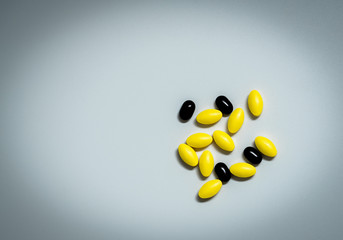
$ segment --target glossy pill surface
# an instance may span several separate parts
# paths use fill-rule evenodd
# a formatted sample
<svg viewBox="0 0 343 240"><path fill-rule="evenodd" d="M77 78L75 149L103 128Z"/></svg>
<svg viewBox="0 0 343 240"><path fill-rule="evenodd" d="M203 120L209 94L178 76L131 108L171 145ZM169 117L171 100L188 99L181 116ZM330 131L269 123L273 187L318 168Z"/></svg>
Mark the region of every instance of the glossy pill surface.
<svg viewBox="0 0 343 240"><path fill-rule="evenodd" d="M233 110L233 106L231 102L224 96L218 96L215 101L215 103L218 109L224 114L230 114Z"/></svg>
<svg viewBox="0 0 343 240"><path fill-rule="evenodd" d="M198 159L197 155L194 150L194 149L189 146L185 144L180 144L178 148L178 151L181 158L185 163L193 167L197 166L198 164Z"/></svg>
<svg viewBox="0 0 343 240"><path fill-rule="evenodd" d="M256 168L250 164L246 163L235 163L237 164L233 164L230 168L230 172L235 176L242 178L247 178L253 176L256 172Z"/></svg>
<svg viewBox="0 0 343 240"><path fill-rule="evenodd" d="M211 144L213 140L212 136L208 134L204 133L197 133L193 134L187 138L186 143L190 146L196 148L203 148Z"/></svg>
<svg viewBox="0 0 343 240"><path fill-rule="evenodd" d="M248 147L246 148L245 148L243 153L246 159L250 162L254 164L259 164L262 160L262 154L256 149L252 147Z"/></svg>
<svg viewBox="0 0 343 240"><path fill-rule="evenodd" d="M206 182L202 187L201 187L198 194L200 198L205 199L210 198L216 195L220 190L222 186L222 182L220 180L216 179Z"/></svg>
<svg viewBox="0 0 343 240"><path fill-rule="evenodd" d="M260 136L259 136L255 138L255 144L258 150L264 155L270 157L275 157L277 154L277 150L275 146L272 141L267 138Z"/></svg>
<svg viewBox="0 0 343 240"><path fill-rule="evenodd" d="M208 109L199 113L196 118L197 122L198 122L201 124L210 125L208 124L213 124L219 121L222 117L222 112L216 109Z"/></svg>
<svg viewBox="0 0 343 240"><path fill-rule="evenodd" d="M257 117L260 116L263 110L263 101L262 97L258 91L256 90L252 90L249 95L248 98L248 106L250 111L253 115Z"/></svg>
<svg viewBox="0 0 343 240"><path fill-rule="evenodd" d="M234 150L235 146L235 145L231 137L226 133L220 130L215 130L213 134L213 138L216 144L222 149L226 151L230 151L230 152Z"/></svg>
<svg viewBox="0 0 343 240"><path fill-rule="evenodd" d="M244 112L242 108L236 108L231 114L228 120L228 129L230 133L236 133L241 127L244 121Z"/></svg>
<svg viewBox="0 0 343 240"><path fill-rule="evenodd" d="M186 100L182 105L179 112L179 116L182 120L186 121L190 119L192 116L195 110L195 103L193 101L189 100Z"/></svg>
<svg viewBox="0 0 343 240"><path fill-rule="evenodd" d="M221 162L220 162L216 164L215 168L215 172L219 180L223 181L221 182L226 182L230 180L231 176L231 173L229 169L225 163Z"/></svg>
<svg viewBox="0 0 343 240"><path fill-rule="evenodd" d="M202 154L199 159L199 168L201 173L204 177L208 177L212 172L214 167L214 159L212 154L209 150L205 150Z"/></svg>

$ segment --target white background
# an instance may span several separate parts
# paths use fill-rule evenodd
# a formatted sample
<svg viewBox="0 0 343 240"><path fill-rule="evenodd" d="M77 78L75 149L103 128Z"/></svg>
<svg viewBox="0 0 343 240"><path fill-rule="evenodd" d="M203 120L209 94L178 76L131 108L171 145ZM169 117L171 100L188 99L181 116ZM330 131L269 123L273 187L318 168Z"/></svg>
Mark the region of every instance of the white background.
<svg viewBox="0 0 343 240"><path fill-rule="evenodd" d="M1 30L2 40L0 97L1 121L0 145L1 154L0 213L2 239L259 239L338 239L342 234L342 112L342 20L342 3L338 1L250 1L239 3L234 1L144 2L95 2L67 2L23 4L3 4ZM217 162L222 161L229 165L244 161L242 154L245 147L251 146L255 137L261 135L273 140L279 153L273 160L262 160L254 177L246 181L230 180L212 200L200 201L196 198L199 188L207 181L200 176L198 168L190 169L180 162L176 149L190 134L198 132L212 133L215 129L226 130L227 116L210 128L201 128L193 121L198 112L213 107L217 95L226 95L236 108L241 106L245 111L245 121L240 131L233 136L237 148L230 154L220 151L213 144L209 147ZM252 119L247 110L247 96L252 89L258 89L265 103L262 115L257 119ZM196 102L196 111L189 123L182 123L176 118L180 107L187 98ZM216 178L213 173L208 179Z"/></svg>

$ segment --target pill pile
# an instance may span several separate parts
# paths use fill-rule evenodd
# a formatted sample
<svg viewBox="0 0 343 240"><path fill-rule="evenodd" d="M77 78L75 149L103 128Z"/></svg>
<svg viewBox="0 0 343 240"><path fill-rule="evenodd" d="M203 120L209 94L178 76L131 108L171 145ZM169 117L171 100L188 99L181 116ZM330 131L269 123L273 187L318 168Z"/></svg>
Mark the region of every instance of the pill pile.
<svg viewBox="0 0 343 240"><path fill-rule="evenodd" d="M215 130L212 135L204 133L196 133L189 136L186 140L186 143L179 144L178 151L181 159L187 164L192 167L199 166L200 173L206 178L214 171L218 179L210 180L203 185L198 192L198 196L203 199L207 199L213 197L220 191L222 184L228 182L233 175L239 178L249 178L256 174L256 169L252 164L258 165L262 160L263 156L274 158L277 154L276 148L272 141L265 137L261 136L257 136L254 141L256 148L249 146L244 149L243 155L251 164L244 162L236 163L228 167L224 162L218 162L215 166L213 154L208 150L203 151L200 157L196 154L195 150L205 148L214 142L220 148L225 151L232 152L235 148L235 144L232 138L227 132L219 130ZM229 133L233 134L239 131L243 124L244 120L244 110L241 108L234 109L232 104L228 98L224 96L218 96L214 102L218 109L207 109L202 111L196 116L196 120L199 124L208 125L212 125L220 121L223 116L229 116L227 125L227 129ZM263 110L263 100L261 94L256 90L252 90L248 97L248 107L251 114L257 118L260 116ZM192 118L196 107L195 103L190 100L186 100L182 105L179 112L179 116L182 121L187 121Z"/></svg>

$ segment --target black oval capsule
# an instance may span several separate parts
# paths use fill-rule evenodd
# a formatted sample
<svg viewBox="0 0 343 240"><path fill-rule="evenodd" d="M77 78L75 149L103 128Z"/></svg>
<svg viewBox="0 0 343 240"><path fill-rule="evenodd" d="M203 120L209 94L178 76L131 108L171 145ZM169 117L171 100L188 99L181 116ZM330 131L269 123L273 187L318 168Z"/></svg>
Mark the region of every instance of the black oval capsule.
<svg viewBox="0 0 343 240"><path fill-rule="evenodd" d="M225 164L221 162L220 162L215 165L215 172L219 180L223 181L221 182L226 182L230 180L231 176L231 173L229 169L226 164Z"/></svg>
<svg viewBox="0 0 343 240"><path fill-rule="evenodd" d="M255 164L259 164L262 160L262 154L256 149L252 147L248 147L246 148L245 148L243 153L246 159L252 163Z"/></svg>
<svg viewBox="0 0 343 240"><path fill-rule="evenodd" d="M218 109L224 114L230 114L233 110L233 106L231 102L224 96L218 96L215 101L215 103Z"/></svg>
<svg viewBox="0 0 343 240"><path fill-rule="evenodd" d="M188 100L184 102L180 109L179 114L180 118L185 121L189 120L192 116L195 110L195 103L193 101L189 100Z"/></svg>

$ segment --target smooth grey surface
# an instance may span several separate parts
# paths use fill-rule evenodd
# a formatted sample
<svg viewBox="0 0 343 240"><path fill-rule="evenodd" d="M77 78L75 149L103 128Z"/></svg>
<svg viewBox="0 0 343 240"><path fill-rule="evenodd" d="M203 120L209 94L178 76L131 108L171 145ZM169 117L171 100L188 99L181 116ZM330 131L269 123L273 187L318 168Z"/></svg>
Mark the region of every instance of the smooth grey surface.
<svg viewBox="0 0 343 240"><path fill-rule="evenodd" d="M342 85L343 30L342 1L301 1L166 1L134 2L75 1L33 2L2 1L0 9L0 125L0 238L4 240L29 239L221 239L340 239L342 234L342 170ZM195 115L204 109L214 107L214 100L220 94L226 95L236 107L242 107L247 113L242 129L233 136L237 148L230 154L221 153L214 145L210 146L216 162L223 161L229 165L243 161L242 152L259 134L271 138L279 150L274 160L264 160L257 168L257 174L248 181L232 180L223 186L219 194L209 201L201 202L196 197L198 190L205 181L200 177L198 169L187 169L178 159L176 149L191 133L200 132L212 133L216 129L225 130L227 117L212 127L199 129L194 122ZM265 104L263 114L256 120L251 119L247 111L246 99L252 88L261 91ZM186 99L193 99L197 106L195 114L190 122L182 123L177 120L178 109Z"/></svg>

